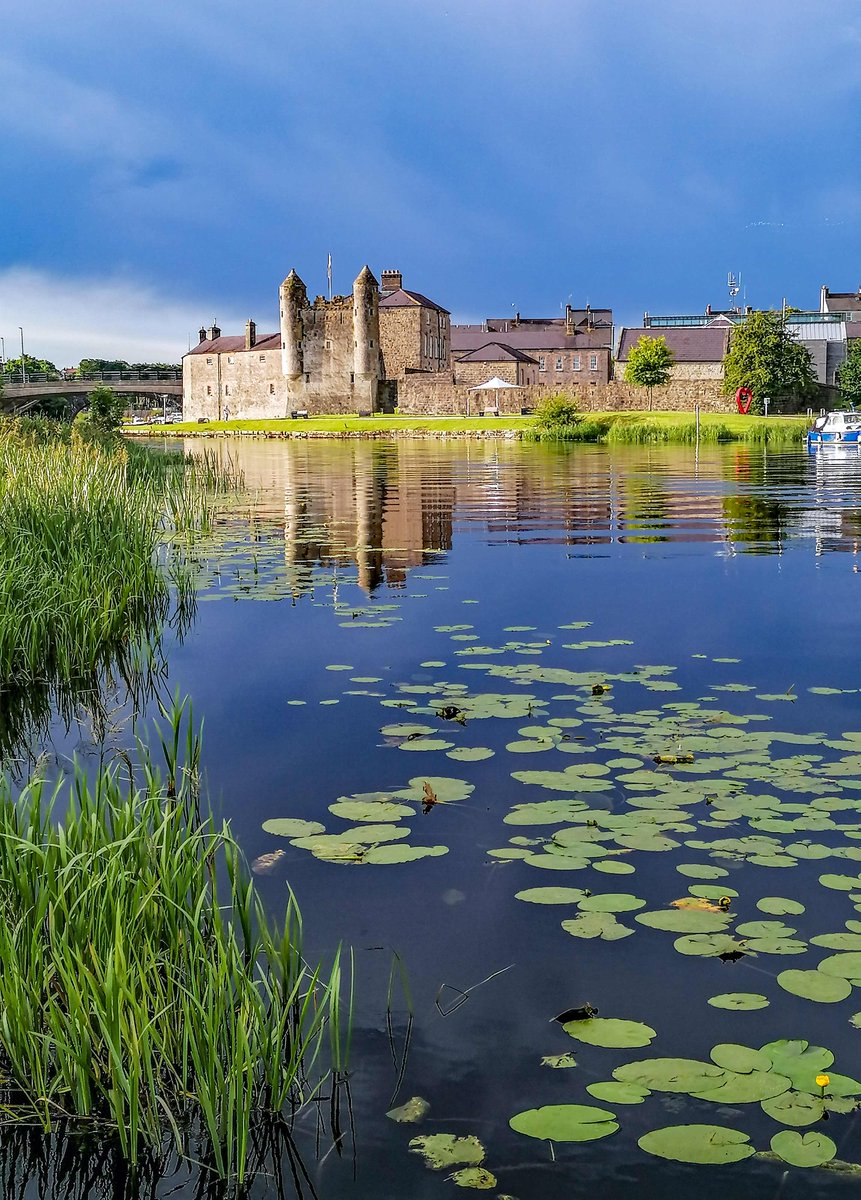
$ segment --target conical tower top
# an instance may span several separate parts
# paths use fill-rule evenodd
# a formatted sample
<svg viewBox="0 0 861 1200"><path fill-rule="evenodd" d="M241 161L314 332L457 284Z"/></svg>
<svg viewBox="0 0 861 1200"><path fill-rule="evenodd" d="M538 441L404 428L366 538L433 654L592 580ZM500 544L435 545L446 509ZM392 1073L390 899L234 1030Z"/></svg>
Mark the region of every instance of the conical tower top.
<svg viewBox="0 0 861 1200"><path fill-rule="evenodd" d="M360 272L355 281L355 286L369 287L378 288L378 282L367 263Z"/></svg>
<svg viewBox="0 0 861 1200"><path fill-rule="evenodd" d="M304 282L299 276L294 267L292 268L283 282L282 287L286 287L291 290L298 287L301 288L305 288Z"/></svg>

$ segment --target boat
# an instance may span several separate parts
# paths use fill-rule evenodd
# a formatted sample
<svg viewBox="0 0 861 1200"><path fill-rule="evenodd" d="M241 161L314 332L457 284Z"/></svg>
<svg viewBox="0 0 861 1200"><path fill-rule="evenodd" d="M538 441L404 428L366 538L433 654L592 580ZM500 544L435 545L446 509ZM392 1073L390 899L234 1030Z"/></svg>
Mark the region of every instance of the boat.
<svg viewBox="0 0 861 1200"><path fill-rule="evenodd" d="M819 416L807 434L807 443L809 447L834 444L853 445L861 445L861 412L851 411L835 411Z"/></svg>

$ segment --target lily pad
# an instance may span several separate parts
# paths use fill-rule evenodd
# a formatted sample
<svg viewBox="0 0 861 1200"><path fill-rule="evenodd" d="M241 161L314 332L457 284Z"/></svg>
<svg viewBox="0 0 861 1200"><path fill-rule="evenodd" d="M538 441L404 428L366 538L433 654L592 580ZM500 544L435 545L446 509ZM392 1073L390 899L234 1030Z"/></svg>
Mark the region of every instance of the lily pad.
<svg viewBox="0 0 861 1200"><path fill-rule="evenodd" d="M377 865L407 863L430 857L437 857L447 854L450 848L442 845L424 846L415 846L399 844L390 844L371 847L364 855L363 862Z"/></svg>
<svg viewBox="0 0 861 1200"><path fill-rule="evenodd" d="M791 1130L784 1130L774 1135L771 1140L771 1149L789 1164L799 1167L818 1167L832 1160L836 1154L836 1145L831 1139L819 1132L810 1132L803 1135Z"/></svg>
<svg viewBox="0 0 861 1200"><path fill-rule="evenodd" d="M623 1048L642 1047L650 1044L657 1035L655 1030L641 1022L611 1018L597 1017L563 1023L564 1031L577 1040L591 1045L612 1048Z"/></svg>
<svg viewBox="0 0 861 1200"><path fill-rule="evenodd" d="M691 1124L666 1127L643 1135L638 1141L639 1146L648 1153L668 1160L698 1164L721 1164L741 1161L753 1155L755 1151L746 1133L720 1126Z"/></svg>
<svg viewBox="0 0 861 1200"><path fill-rule="evenodd" d="M541 1059L541 1065L556 1069L576 1067L577 1061L571 1053L555 1055L545 1056Z"/></svg>
<svg viewBox="0 0 861 1200"><path fill-rule="evenodd" d="M607 1081L587 1085L586 1090L591 1096L602 1101L615 1104L641 1104L651 1093L649 1089L617 1081Z"/></svg>
<svg viewBox="0 0 861 1200"><path fill-rule="evenodd" d="M510 1126L517 1132L531 1137L561 1142L587 1142L601 1139L617 1131L619 1127L613 1112L596 1107L572 1104L547 1106L523 1111L510 1119Z"/></svg>
<svg viewBox="0 0 861 1200"><path fill-rule="evenodd" d="M441 1169L462 1164L479 1165L485 1157L485 1149L474 1135L458 1136L447 1132L415 1137L408 1142L410 1150L423 1156L427 1166L433 1169Z"/></svg>
<svg viewBox="0 0 861 1200"><path fill-rule="evenodd" d="M262 826L263 830L268 833L288 838L321 834L325 833L325 826L318 822L294 818L278 818L265 821Z"/></svg>
<svg viewBox="0 0 861 1200"><path fill-rule="evenodd" d="M714 1007L734 1011L755 1011L768 1006L770 1002L764 995L753 993L737 992L739 993L725 993L714 996L708 1000L708 1004Z"/></svg>
<svg viewBox="0 0 861 1200"><path fill-rule="evenodd" d="M763 1101L761 1106L764 1112L775 1120L785 1125L802 1127L821 1120L825 1110L824 1098L807 1093L791 1090L776 1097Z"/></svg>
<svg viewBox="0 0 861 1200"><path fill-rule="evenodd" d="M583 889L563 887L537 887L516 892L516 898L530 903L543 904L564 904L577 903L585 897L586 893Z"/></svg>
<svg viewBox="0 0 861 1200"><path fill-rule="evenodd" d="M798 915L805 912L805 906L797 901L780 897L764 897L757 901L757 906L761 911L771 915L779 916L784 915Z"/></svg>
<svg viewBox="0 0 861 1200"><path fill-rule="evenodd" d="M852 985L844 978L830 975L818 970L797 970L787 969L777 975L777 982L785 991L803 998L824 1003L836 1003L845 999L852 992Z"/></svg>
<svg viewBox="0 0 861 1200"><path fill-rule="evenodd" d="M417 1123L422 1120L430 1108L429 1102L420 1097L414 1096L404 1104L387 1112L386 1116L399 1123Z"/></svg>
<svg viewBox="0 0 861 1200"><path fill-rule="evenodd" d="M455 1183L458 1187L470 1188L478 1190L493 1190L497 1185L497 1178L484 1167L464 1167L450 1174L447 1178Z"/></svg>

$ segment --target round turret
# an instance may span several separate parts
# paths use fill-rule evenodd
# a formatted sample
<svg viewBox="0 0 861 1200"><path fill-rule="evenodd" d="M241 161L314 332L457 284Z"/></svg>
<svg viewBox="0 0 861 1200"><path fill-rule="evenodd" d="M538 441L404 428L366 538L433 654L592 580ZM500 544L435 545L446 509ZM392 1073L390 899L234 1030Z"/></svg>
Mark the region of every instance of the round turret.
<svg viewBox="0 0 861 1200"><path fill-rule="evenodd" d="M366 264L353 284L353 317L355 346L354 351L354 374L357 380L377 380L379 376L379 291L378 282Z"/></svg>
<svg viewBox="0 0 861 1200"><path fill-rule="evenodd" d="M306 285L292 268L279 290L282 361L282 372L285 376L296 378L303 374L303 356L302 347L303 327L302 314L308 303Z"/></svg>

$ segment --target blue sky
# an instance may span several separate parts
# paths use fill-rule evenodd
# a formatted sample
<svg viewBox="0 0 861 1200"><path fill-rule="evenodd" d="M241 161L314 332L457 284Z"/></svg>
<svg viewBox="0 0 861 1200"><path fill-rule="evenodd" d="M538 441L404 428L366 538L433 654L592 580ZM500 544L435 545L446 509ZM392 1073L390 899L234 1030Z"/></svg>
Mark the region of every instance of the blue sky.
<svg viewBox="0 0 861 1200"><path fill-rule="evenodd" d="M277 325L277 285L294 265L313 292L325 290L326 253L333 255L336 290L346 290L363 263L403 269L406 285L430 294L462 321L503 314L554 315L565 302L614 307L618 323L639 323L642 312L697 311L726 303L726 272L742 271L749 304L816 307L822 282L839 291L861 287L861 6L857 0L764 0L710 6L686 0L455 0L302 0L207 0L193 5L107 0L38 0L4 11L0 64L1 143L0 332L11 355L23 324L28 351L65 363L89 354L176 358L200 323L217 316L223 329L238 331L250 314L264 331Z"/></svg>

